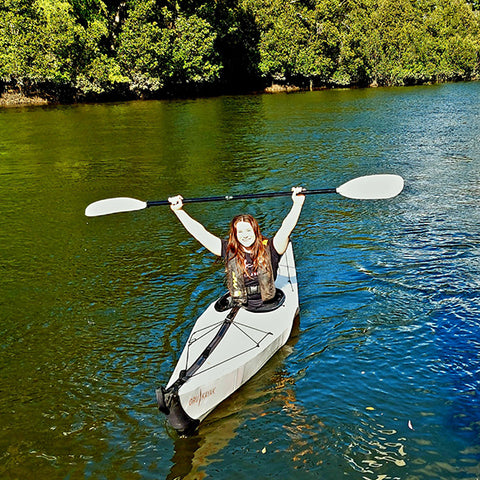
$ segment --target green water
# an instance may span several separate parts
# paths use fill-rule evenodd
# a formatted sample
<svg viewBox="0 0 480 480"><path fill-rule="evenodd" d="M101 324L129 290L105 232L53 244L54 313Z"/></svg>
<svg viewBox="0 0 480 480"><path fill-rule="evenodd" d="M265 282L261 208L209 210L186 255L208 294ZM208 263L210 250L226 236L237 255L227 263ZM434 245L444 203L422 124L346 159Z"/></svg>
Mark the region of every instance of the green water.
<svg viewBox="0 0 480 480"><path fill-rule="evenodd" d="M198 100L8 109L0 111L0 414L0 478L64 479L252 478L469 479L479 478L479 286L480 83L408 88L328 91L289 95L224 97ZM119 195L154 201L178 193L188 197L284 190L298 184L310 188L336 187L353 177L374 173L398 173L406 179L405 193L392 200L377 202L352 201L335 196L308 197L294 240L300 287L301 318L288 345L250 382L208 417L194 438L177 438L156 409L155 389L167 381L196 317L223 291L221 266L185 233L166 206L137 212L87 219L83 209L95 200ZM266 234L274 233L289 208L289 199L264 199L259 201L190 205L187 210L218 235L225 235L231 217L242 210L257 216Z"/></svg>

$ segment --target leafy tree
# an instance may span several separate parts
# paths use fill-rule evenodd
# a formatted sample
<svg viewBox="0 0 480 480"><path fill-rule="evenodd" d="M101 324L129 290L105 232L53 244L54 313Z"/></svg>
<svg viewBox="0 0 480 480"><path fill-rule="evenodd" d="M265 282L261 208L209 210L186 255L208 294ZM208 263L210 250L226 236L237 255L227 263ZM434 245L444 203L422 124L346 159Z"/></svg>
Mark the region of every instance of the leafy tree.
<svg viewBox="0 0 480 480"><path fill-rule="evenodd" d="M217 79L222 67L217 63L217 57L214 50L214 44L216 36L208 22L200 18L195 14L188 17L181 15L178 16L175 27L176 34L172 44L172 54L171 63L172 67L171 78L174 84L186 84L191 82L198 83L208 83Z"/></svg>
<svg viewBox="0 0 480 480"><path fill-rule="evenodd" d="M0 33L1 45L0 70L2 77L16 78L21 82L27 79L31 81L46 80L57 82L71 81L70 69L72 65L72 47L75 43L78 33L70 16L70 5L65 2L50 2L46 0L39 0L23 8L19 8L19 4L14 5L18 8L6 10L0 20Z"/></svg>
<svg viewBox="0 0 480 480"><path fill-rule="evenodd" d="M363 47L366 53L370 77L374 83L385 84L394 84L401 83L405 77L415 77L420 69L417 56L418 38L417 32L423 28L415 13L414 8L410 0L380 0L369 16L369 35L364 35L364 42Z"/></svg>
<svg viewBox="0 0 480 480"><path fill-rule="evenodd" d="M184 17L181 12L171 11L166 7L158 8L155 0L148 0L134 6L129 12L118 41L118 54L121 67L130 80L130 88L142 96L162 90L167 86L176 87L192 82L213 82L218 76L221 67L216 61L214 48L215 34L207 22L195 15Z"/></svg>
<svg viewBox="0 0 480 480"><path fill-rule="evenodd" d="M462 0L438 0L438 4L429 19L432 36L432 40L436 53L436 75L439 80L469 78L479 74L480 70L480 17L472 11L470 6Z"/></svg>
<svg viewBox="0 0 480 480"><path fill-rule="evenodd" d="M336 69L331 80L333 84L342 85L363 84L368 83L369 79L368 75L367 54L365 50L365 45L371 37L370 15L374 9L372 5L372 0L347 0L339 4L339 13L337 20L339 25L340 39L339 48L336 65Z"/></svg>
<svg viewBox="0 0 480 480"><path fill-rule="evenodd" d="M79 19L71 2L55 0L37 0L33 2L10 2L9 6L0 18L0 76L6 81L15 81L19 87L27 87L40 84L49 85L53 95L59 95L58 88L77 89L79 97L86 96L92 93L99 94L115 90L118 83L126 80L121 75L115 60L107 56L102 42L108 35L107 21L102 16L102 4L98 4L95 13L91 11L83 18Z"/></svg>
<svg viewBox="0 0 480 480"><path fill-rule="evenodd" d="M265 78L292 80L302 77L308 80L316 78L327 80L332 72L334 61L328 54L338 46L338 29L330 22L319 23L315 10L310 4L298 3L285 0L274 0L270 2L257 3L253 1L248 5L255 13L257 25L261 25L259 47L259 70Z"/></svg>
<svg viewBox="0 0 480 480"><path fill-rule="evenodd" d="M478 20L463 0L426 0L415 2L411 0L379 0L377 7L373 9L368 20L370 26L363 38L363 49L365 53L368 72L373 82L386 85L422 82L440 78L447 79L468 77L478 70Z"/></svg>
<svg viewBox="0 0 480 480"><path fill-rule="evenodd" d="M480 10L480 0L467 0L467 3L471 5L474 10Z"/></svg>

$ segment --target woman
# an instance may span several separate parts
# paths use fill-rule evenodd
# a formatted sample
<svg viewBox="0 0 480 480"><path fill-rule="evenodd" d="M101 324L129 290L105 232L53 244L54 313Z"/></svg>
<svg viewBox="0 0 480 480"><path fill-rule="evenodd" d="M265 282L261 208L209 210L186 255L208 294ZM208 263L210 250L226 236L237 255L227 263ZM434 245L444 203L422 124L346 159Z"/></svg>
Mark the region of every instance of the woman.
<svg viewBox="0 0 480 480"><path fill-rule="evenodd" d="M208 250L214 254L222 257L226 264L227 284L233 302L246 305L251 309L260 308L264 303L273 299L276 291L274 283L280 258L287 249L290 235L297 223L305 200L302 187L293 187L292 192L292 208L283 221L280 228L272 239L265 238L261 233L258 223L252 215L237 215L231 222L228 240L223 240L206 230L204 226L194 219L183 210L182 196L178 195L168 199L171 204L171 208L188 232Z"/></svg>

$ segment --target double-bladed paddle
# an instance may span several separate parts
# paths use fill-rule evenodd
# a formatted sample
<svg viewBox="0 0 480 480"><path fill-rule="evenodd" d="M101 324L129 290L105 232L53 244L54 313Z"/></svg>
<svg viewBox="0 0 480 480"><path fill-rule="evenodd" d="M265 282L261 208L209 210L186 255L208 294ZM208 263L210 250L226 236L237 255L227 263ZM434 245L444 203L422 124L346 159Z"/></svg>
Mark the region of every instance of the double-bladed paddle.
<svg viewBox="0 0 480 480"><path fill-rule="evenodd" d="M404 184L404 180L400 175L385 174L358 177L343 184L337 188L330 188L302 191L304 195L337 193L345 197L353 199L386 199L395 197L403 190ZM86 216L91 217L123 212L139 210L154 206L170 205L169 200L151 201L143 201L126 197L116 197L97 201L87 206L85 213ZM197 198L183 199L183 203L193 203L251 199L286 196L292 196L292 191L285 191L281 192L243 194L227 196L201 197Z"/></svg>

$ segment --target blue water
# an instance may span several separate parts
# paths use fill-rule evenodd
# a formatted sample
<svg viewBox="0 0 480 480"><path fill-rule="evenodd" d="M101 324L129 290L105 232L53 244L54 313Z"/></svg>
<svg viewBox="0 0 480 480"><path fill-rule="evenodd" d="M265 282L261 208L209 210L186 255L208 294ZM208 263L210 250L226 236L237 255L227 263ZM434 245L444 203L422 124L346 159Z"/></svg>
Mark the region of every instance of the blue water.
<svg viewBox="0 0 480 480"><path fill-rule="evenodd" d="M0 478L168 478L399 479L480 479L480 338L478 334L480 269L480 83L461 83L435 86L327 91L287 95L223 97L211 99L5 110L0 112L0 204L1 314L0 368ZM86 220L82 212L89 202L112 196L129 196L156 201L178 192L188 197L282 190L298 184L311 188L335 187L355 176L392 172L405 177L405 191L394 199L378 201L348 200L337 195L308 197L293 238L299 279L301 312L290 341L257 376L211 414L192 438L178 438L156 409L154 389L166 383L196 317L223 291L221 267L185 233L167 207L158 207L139 212ZM241 210L257 215L265 234L273 235L289 207L289 199L264 199L259 201L190 205L188 211L218 235L225 234L230 218Z"/></svg>

